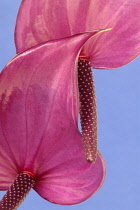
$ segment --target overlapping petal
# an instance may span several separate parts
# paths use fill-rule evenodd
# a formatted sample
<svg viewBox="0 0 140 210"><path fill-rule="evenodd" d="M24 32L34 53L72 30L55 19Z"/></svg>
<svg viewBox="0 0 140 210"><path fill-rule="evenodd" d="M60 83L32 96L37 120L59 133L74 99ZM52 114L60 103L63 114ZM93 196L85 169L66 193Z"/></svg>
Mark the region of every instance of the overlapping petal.
<svg viewBox="0 0 140 210"><path fill-rule="evenodd" d="M126 64L133 60L139 55L140 51L140 11L139 13L140 4L140 0L116 0L118 1L110 0L87 0L89 1L81 0L57 0L59 1L51 0L23 0L19 11L15 33L15 40L18 53L30 47L48 40L57 39L85 31L91 31L97 29L113 28L111 31L101 34L96 39L92 39L86 43L82 53L86 55L91 63L93 68L116 68ZM24 11L26 11L26 15L25 17Z"/></svg>
<svg viewBox="0 0 140 210"><path fill-rule="evenodd" d="M36 184L34 188L42 197L52 202L62 204L75 204L84 201L97 191L102 184L105 173L105 168L103 159L99 153L95 164L91 164L87 163L84 157L82 139L77 127L78 104L77 97L77 77L76 69L79 52L86 40L96 33L84 33L68 38L49 42L30 49L17 56L8 64L0 75L0 190L6 190L20 172L27 171L33 173L36 177Z"/></svg>

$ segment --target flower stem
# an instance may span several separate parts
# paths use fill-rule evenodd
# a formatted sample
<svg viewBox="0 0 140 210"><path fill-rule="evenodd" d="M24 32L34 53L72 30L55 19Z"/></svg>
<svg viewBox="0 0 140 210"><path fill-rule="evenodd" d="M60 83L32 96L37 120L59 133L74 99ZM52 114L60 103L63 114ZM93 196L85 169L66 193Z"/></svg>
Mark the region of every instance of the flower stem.
<svg viewBox="0 0 140 210"><path fill-rule="evenodd" d="M93 80L91 67L89 61L85 60L79 60L78 65L78 84L79 88L80 108L80 116L82 131L82 135L84 147L85 156L87 161L91 163L93 163L96 161L97 153L97 114L96 105L95 90Z"/></svg>
<svg viewBox="0 0 140 210"><path fill-rule="evenodd" d="M20 173L15 180L0 202L0 210L14 210L18 208L18 207L22 202L33 186L34 186L35 182L34 178L29 174L25 173Z"/></svg>

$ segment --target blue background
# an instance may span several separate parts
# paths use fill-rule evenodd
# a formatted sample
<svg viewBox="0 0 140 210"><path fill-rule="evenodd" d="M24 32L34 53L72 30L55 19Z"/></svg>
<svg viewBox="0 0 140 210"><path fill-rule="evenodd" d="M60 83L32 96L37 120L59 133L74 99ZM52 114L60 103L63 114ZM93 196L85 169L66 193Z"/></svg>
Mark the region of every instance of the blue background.
<svg viewBox="0 0 140 210"><path fill-rule="evenodd" d="M19 208L21 210L36 210L41 209L64 210L80 210L84 209L105 210L139 210L140 208L140 152L140 101L139 97L140 93L140 57L135 60L122 68L111 70L94 70L94 72L98 109L99 141L99 148L106 162L107 170L106 178L103 186L93 197L81 204L73 206L61 206L49 203L49 202L43 199L42 199L33 189ZM8 61L16 54L15 49L13 35L14 37L14 29L16 17L21 0L1 0L0 3L0 69L2 70ZM0 198L3 196L4 192L0 192Z"/></svg>

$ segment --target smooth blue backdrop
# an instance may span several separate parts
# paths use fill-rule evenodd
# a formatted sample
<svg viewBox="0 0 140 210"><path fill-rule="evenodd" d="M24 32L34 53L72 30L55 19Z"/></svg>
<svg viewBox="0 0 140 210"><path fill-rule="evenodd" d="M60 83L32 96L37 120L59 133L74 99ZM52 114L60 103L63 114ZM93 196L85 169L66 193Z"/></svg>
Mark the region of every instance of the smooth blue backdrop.
<svg viewBox="0 0 140 210"><path fill-rule="evenodd" d="M83 210L87 209L102 210L140 210L140 140L140 101L139 97L140 93L140 58L137 59L124 67L114 70L93 70L95 79L98 110L99 132L99 149L104 157L107 165L107 172L105 181L103 186L95 195L85 202L81 204L73 206L61 206L49 203L49 202L43 199L33 190L32 190L18 210L42 210L46 209L57 210ZM0 68L1 70L12 57L15 56L14 35L14 28L16 17L21 0L1 0L0 3ZM0 198L4 193L5 192L0 192Z"/></svg>

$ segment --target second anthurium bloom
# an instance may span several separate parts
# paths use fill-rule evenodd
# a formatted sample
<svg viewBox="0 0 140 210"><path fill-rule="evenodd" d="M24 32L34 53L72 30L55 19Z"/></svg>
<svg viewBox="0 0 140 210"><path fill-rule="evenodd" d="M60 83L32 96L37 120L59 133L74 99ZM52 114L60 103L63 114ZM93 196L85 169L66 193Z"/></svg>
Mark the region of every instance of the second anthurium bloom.
<svg viewBox="0 0 140 210"><path fill-rule="evenodd" d="M43 42L50 40L58 39L70 36L81 32L112 28L110 31L102 33L97 36L92 38L86 42L79 56L78 71L78 76L80 108L80 113L85 152L86 159L90 162L94 162L96 160L97 150L97 119L95 93L91 68L109 69L121 67L136 58L140 52L140 11L139 13L140 4L140 0L116 0L118 1L110 0L90 0L86 1L84 0L57 0L23 0L18 14L15 32L15 40L17 51L17 53L24 51L24 50Z"/></svg>
<svg viewBox="0 0 140 210"><path fill-rule="evenodd" d="M0 190L7 190L6 194L0 202L0 209L8 210L12 210L18 207L31 188L33 188L44 198L54 203L65 205L70 205L79 203L87 199L95 193L101 186L103 182L105 174L105 166L103 158L98 151L96 162L94 164L90 164L84 159L82 142L80 133L77 126L78 110L77 90L76 69L79 54L82 46L90 37L96 34L95 32L76 35L72 37L45 43L32 48L18 55L9 62L0 75Z"/></svg>

